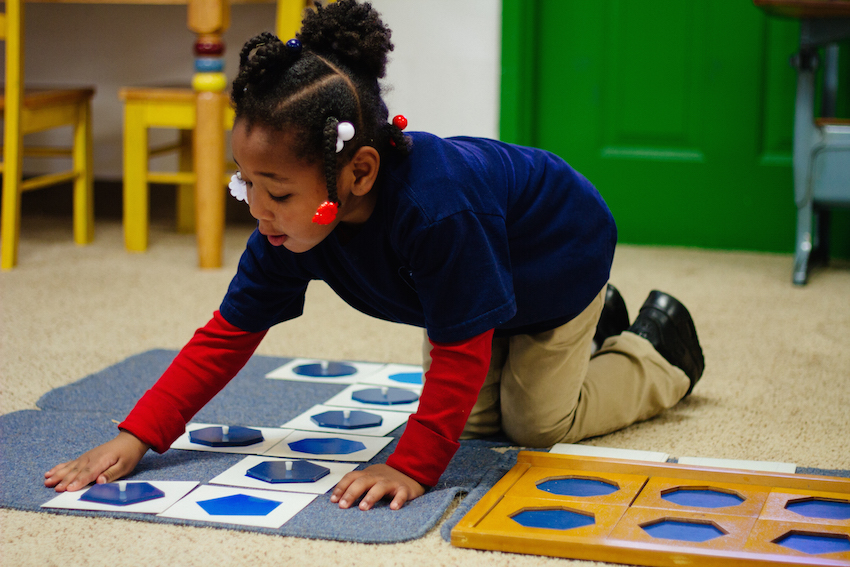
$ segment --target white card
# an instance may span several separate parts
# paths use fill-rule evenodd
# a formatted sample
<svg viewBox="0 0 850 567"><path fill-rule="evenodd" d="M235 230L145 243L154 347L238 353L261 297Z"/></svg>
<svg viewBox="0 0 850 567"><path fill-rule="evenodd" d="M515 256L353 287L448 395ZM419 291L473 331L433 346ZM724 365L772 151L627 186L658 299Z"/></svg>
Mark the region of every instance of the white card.
<svg viewBox="0 0 850 567"><path fill-rule="evenodd" d="M126 481L128 486L134 483L146 482L165 493L164 497L124 506L119 506L81 500L79 499L93 487L73 492L64 492L40 506L44 508L52 508L84 510L152 514L157 514L164 511L195 488L200 483L192 481Z"/></svg>
<svg viewBox="0 0 850 567"><path fill-rule="evenodd" d="M282 428L305 431L316 431L320 432L351 435L384 437L407 422L408 414L399 412L385 411L376 410L371 408L367 410L359 410L321 405L316 405L297 417L283 424ZM316 423L313 419L324 414L331 418L345 419L346 412L353 419L365 413L380 419L380 424L376 426L362 427L351 429L343 427L325 427Z"/></svg>
<svg viewBox="0 0 850 567"><path fill-rule="evenodd" d="M202 486L159 515L160 517L271 528L277 529L314 500L317 495L217 486ZM232 508L227 514L222 510L214 510L213 506L220 508ZM253 510L253 514L246 514L247 510ZM211 513L207 510L212 510L217 513Z"/></svg>
<svg viewBox="0 0 850 567"><path fill-rule="evenodd" d="M324 405L342 407L361 409L374 409L386 411L390 411L403 412L409 414L416 412L420 403L418 398L421 392L414 388L395 386L381 386L370 384L353 384L340 392L325 402ZM384 388L392 388L400 390L404 390L416 396L416 400L408 403L388 404L371 403L363 402L353 399L351 395L364 390L381 390Z"/></svg>
<svg viewBox="0 0 850 567"><path fill-rule="evenodd" d="M324 494L333 488L345 474L357 468L358 464L352 463L318 462L308 461L315 465L329 469L328 474L314 482L296 483L271 483L247 475L248 470L264 462L286 462L286 459L253 456L249 456L221 474L211 480L210 484L271 490L317 494Z"/></svg>
<svg viewBox="0 0 850 567"><path fill-rule="evenodd" d="M585 456L611 458L641 461L660 462L667 462L669 455L665 453L615 448L600 447L587 445L571 444L556 444L551 448L549 452L555 454L561 454L577 456Z"/></svg>
<svg viewBox="0 0 850 567"><path fill-rule="evenodd" d="M319 383L348 384L360 382L387 365L381 363L375 363L344 361L331 361L316 359L309 359L297 358L266 374L266 378L284 380ZM316 376L308 374L314 370L321 374ZM341 375L320 375L325 372L329 374L343 373Z"/></svg>
<svg viewBox="0 0 850 567"><path fill-rule="evenodd" d="M323 432L294 431L291 435L267 452L264 456L272 456L288 458L299 458L313 460L324 460L354 462L367 462L373 458L394 439L390 437L376 437L321 433ZM300 451L298 446L300 442L312 440L334 440L336 439L356 443L357 447L352 447L350 452L334 453L320 453Z"/></svg>
<svg viewBox="0 0 850 567"><path fill-rule="evenodd" d="M792 474L796 472L796 465L792 463L773 462L742 460L691 457L679 457L678 464L724 468L739 469L743 470L785 473L790 473Z"/></svg>
<svg viewBox="0 0 850 567"><path fill-rule="evenodd" d="M421 392L424 384L423 379L423 370L421 365L393 364L386 364L385 366L370 375L363 378L360 382L382 386L393 386L406 388Z"/></svg>
<svg viewBox="0 0 850 567"><path fill-rule="evenodd" d="M194 443L190 441L190 432L209 427L221 427L221 424L190 423L186 427L186 432L177 439L171 446L172 449L191 450L226 453L245 454L251 454L258 455L263 454L269 449L287 437L292 431L288 429L258 427L248 426L252 429L258 430L262 433L264 440L254 445L229 447L215 447Z"/></svg>

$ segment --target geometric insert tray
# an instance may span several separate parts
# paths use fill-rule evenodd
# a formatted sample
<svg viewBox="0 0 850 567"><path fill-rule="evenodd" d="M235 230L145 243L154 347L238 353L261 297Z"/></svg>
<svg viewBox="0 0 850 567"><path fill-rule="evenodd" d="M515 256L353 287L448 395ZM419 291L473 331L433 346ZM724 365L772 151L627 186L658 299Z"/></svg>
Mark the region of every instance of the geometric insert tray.
<svg viewBox="0 0 850 567"><path fill-rule="evenodd" d="M645 566L674 567L681 565L719 566L758 565L792 566L799 565L850 566L850 480L832 477L730 470L717 468L522 451L515 465L466 515L451 532L451 541L454 546Z"/></svg>

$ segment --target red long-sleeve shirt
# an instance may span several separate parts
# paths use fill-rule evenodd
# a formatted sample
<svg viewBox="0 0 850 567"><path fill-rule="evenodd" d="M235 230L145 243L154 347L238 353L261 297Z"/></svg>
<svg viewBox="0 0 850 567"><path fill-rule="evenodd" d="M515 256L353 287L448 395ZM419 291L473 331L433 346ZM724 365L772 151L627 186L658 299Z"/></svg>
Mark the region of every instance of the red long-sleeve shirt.
<svg viewBox="0 0 850 567"><path fill-rule="evenodd" d="M230 324L216 311L210 321L194 335L151 389L146 392L119 427L131 433L161 454L185 431L185 424L228 383L247 362L267 332L246 332ZM387 464L427 486L435 485L459 446L458 440L489 368L493 330L467 340L451 343L432 343L432 363L428 372L417 412L410 417L406 428Z"/></svg>

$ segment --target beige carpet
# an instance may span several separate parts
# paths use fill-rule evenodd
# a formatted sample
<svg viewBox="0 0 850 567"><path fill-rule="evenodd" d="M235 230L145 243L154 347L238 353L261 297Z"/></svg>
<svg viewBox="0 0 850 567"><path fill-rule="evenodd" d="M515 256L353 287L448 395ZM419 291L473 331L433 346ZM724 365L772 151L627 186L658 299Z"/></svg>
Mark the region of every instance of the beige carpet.
<svg viewBox="0 0 850 567"><path fill-rule="evenodd" d="M850 470L850 265L844 262L814 272L807 287L792 287L790 255L621 246L616 255L612 281L620 288L633 315L649 291L657 287L679 297L692 312L706 356L707 371L690 399L655 419L589 442L595 445L668 452L672 455L796 462L800 466ZM142 254L125 253L119 222L98 221L96 242L89 247L74 247L65 218L24 218L19 267L0 276L0 412L32 409L40 395L151 348L179 349L219 304L251 228L242 225L227 229L224 269L199 271L193 236L172 234L165 225L154 225L149 252ZM569 561L452 548L435 530L421 540L395 545L362 545L277 537L232 531L2 510L1 565L205 565L361 565L564 565ZM303 318L272 330L257 352L277 356L333 357L418 364L421 331L374 320L349 309L323 285L312 285Z"/></svg>

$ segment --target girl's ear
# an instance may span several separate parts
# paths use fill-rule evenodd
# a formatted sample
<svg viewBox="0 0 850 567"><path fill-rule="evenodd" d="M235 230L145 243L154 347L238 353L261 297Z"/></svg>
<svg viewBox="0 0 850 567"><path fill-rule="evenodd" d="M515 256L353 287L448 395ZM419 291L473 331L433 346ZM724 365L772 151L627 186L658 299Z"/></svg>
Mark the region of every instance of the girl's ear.
<svg viewBox="0 0 850 567"><path fill-rule="evenodd" d="M375 148L368 146L364 146L359 148L349 163L344 169L349 171L351 176L345 176L354 181L351 187L352 194L362 196L368 193L372 188L377 178L380 165L380 155Z"/></svg>

